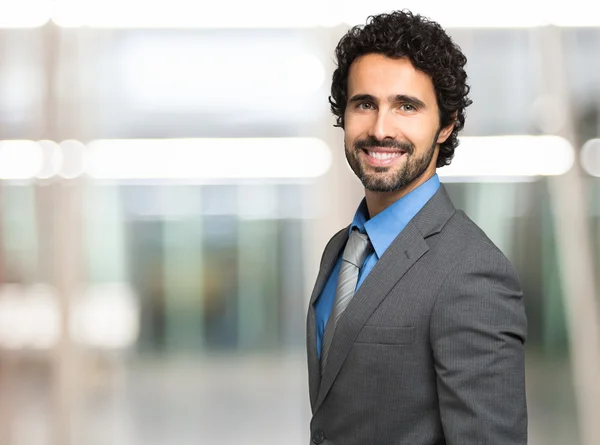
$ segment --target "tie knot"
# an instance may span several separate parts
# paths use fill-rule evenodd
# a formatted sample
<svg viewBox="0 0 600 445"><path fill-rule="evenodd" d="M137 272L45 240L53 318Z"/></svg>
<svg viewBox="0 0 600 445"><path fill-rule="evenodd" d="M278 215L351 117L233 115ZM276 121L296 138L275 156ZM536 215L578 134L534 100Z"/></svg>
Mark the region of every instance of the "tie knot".
<svg viewBox="0 0 600 445"><path fill-rule="evenodd" d="M343 254L343 260L352 264L359 268L361 268L366 258L372 251L372 245L367 235L361 233L355 228L350 235Z"/></svg>

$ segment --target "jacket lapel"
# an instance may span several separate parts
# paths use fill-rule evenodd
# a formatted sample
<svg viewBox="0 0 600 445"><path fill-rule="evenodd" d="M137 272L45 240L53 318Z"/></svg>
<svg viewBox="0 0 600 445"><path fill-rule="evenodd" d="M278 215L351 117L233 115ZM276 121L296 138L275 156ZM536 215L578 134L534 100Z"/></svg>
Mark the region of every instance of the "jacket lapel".
<svg viewBox="0 0 600 445"><path fill-rule="evenodd" d="M342 249L347 243L349 227L347 227L335 235L328 244L325 249L316 281L311 297L308 311L307 322L307 353L308 361L309 389L311 405L314 409L316 401L321 378L320 363L317 352L316 343L316 317L314 304L322 291L333 269Z"/></svg>

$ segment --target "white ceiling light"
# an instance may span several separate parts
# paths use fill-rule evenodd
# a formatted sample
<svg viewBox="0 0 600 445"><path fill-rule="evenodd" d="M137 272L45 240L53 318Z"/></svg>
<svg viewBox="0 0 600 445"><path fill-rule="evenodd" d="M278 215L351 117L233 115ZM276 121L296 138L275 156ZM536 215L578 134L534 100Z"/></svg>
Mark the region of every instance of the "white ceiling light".
<svg viewBox="0 0 600 445"><path fill-rule="evenodd" d="M51 0L0 0L0 28L34 28L42 26L50 19L51 7Z"/></svg>
<svg viewBox="0 0 600 445"><path fill-rule="evenodd" d="M66 179L74 179L84 173L86 161L86 148L84 144L75 140L67 140L60 143L59 145L61 152L61 163L58 175Z"/></svg>
<svg viewBox="0 0 600 445"><path fill-rule="evenodd" d="M43 154L41 146L34 141L28 140L8 140L0 142L0 179L13 179L20 180L33 178L41 170L43 162Z"/></svg>
<svg viewBox="0 0 600 445"><path fill-rule="evenodd" d="M88 26L99 28L299 28L364 23L367 16L400 8L394 0L375 0L368 2L348 2L341 0L306 0L302 2L282 2L278 0L257 0L250 2L239 0L193 2L186 0L152 1L140 0L0 0L0 28L27 28L43 26L50 18L59 26L68 27ZM496 8L491 14L487 3L462 0L447 2L436 0L407 0L400 6L431 18L446 28L519 28L551 25L571 27L600 27L600 17L596 12L595 3L588 0L571 0L567 8L562 2L535 0L505 0L500 8Z"/></svg>
<svg viewBox="0 0 600 445"><path fill-rule="evenodd" d="M63 160L63 154L59 146L56 142L48 140L41 140L36 143L42 148L43 158L42 165L36 176L40 179L48 179L59 173Z"/></svg>
<svg viewBox="0 0 600 445"><path fill-rule="evenodd" d="M37 284L30 286L25 286L13 284L5 284L0 287L0 348L15 349L48 349L56 343L60 334L60 323L59 310L55 290L47 285Z"/></svg>
<svg viewBox="0 0 600 445"><path fill-rule="evenodd" d="M244 119L244 113L269 110L275 118L287 113L305 111L314 113L315 92L325 83L326 73L323 63L297 40L289 36L281 36L277 40L269 35L253 35L242 38L230 36L190 38L184 35L138 35L134 34L128 36L121 42L115 63L115 71L122 85L124 105L133 109L159 113L201 111L213 114L224 113L234 119ZM233 116L231 110L237 111Z"/></svg>
<svg viewBox="0 0 600 445"><path fill-rule="evenodd" d="M528 28L552 25L570 27L600 26L600 17L597 13L595 3L588 0L571 0L567 7L563 2L543 0L503 0L502 6L490 11L489 3L483 2L473 2L469 0L457 0L450 2L446 2L438 0L405 0L400 7L396 0L375 0L368 2L356 2L348 3L341 0L329 0L337 6L334 10L343 15L340 20L351 25L364 23L367 16L398 9L405 8L429 18L439 23L443 28Z"/></svg>
<svg viewBox="0 0 600 445"><path fill-rule="evenodd" d="M556 136L491 136L487 137L462 137L451 164L437 170L440 177L452 179L461 178L477 178L477 180L512 180L516 178L560 175L568 172L574 163L575 155L573 147L566 139Z"/></svg>
<svg viewBox="0 0 600 445"><path fill-rule="evenodd" d="M127 283L108 283L90 286L80 298L75 299L70 320L70 332L76 341L88 347L110 349L119 349L134 345L139 333L139 307L137 299ZM56 291L53 287L40 283L29 286L10 284L0 285L0 349L4 348L13 350L30 349L39 350L53 348L60 338L60 311Z"/></svg>
<svg viewBox="0 0 600 445"><path fill-rule="evenodd" d="M57 0L53 19L58 25L67 27L86 26L102 28L280 28L334 26L344 23L353 24L364 23L367 16L400 8L395 0L375 0L368 2L349 2L341 0L306 0L302 2L282 2L278 0L257 0L250 2L239 0L192 2L185 0L153 1L140 0ZM600 21L593 2L586 0L571 0L567 8L562 2L535 0L505 0L500 8L496 8L491 14L488 3L465 0L456 0L452 2L443 2L439 0L407 0L400 6L429 17L445 27L464 28L518 28L550 25L565 26L600 26Z"/></svg>
<svg viewBox="0 0 600 445"><path fill-rule="evenodd" d="M152 1L143 0L58 0L55 14L53 19L58 25L66 27L88 26L100 28L283 28L320 26L319 20L323 15L323 2L319 0L305 0L300 3L282 2L278 0L256 0L252 2L240 1L215 1L193 2L186 0Z"/></svg>
<svg viewBox="0 0 600 445"><path fill-rule="evenodd" d="M129 347L135 343L139 334L139 307L137 298L128 283L104 283L90 286L79 299L74 302L73 313L70 329L74 339L78 342L90 347L117 349Z"/></svg>
<svg viewBox="0 0 600 445"><path fill-rule="evenodd" d="M591 175L596 177L600 177L600 139L591 139L584 144L581 151L580 156L581 165L586 172Z"/></svg>
<svg viewBox="0 0 600 445"><path fill-rule="evenodd" d="M315 138L225 138L221 139L168 139L96 140L89 144L88 173L91 177L101 179L203 179L216 180L239 179L293 179L318 177L326 173L331 164L331 154L328 146L322 140Z"/></svg>

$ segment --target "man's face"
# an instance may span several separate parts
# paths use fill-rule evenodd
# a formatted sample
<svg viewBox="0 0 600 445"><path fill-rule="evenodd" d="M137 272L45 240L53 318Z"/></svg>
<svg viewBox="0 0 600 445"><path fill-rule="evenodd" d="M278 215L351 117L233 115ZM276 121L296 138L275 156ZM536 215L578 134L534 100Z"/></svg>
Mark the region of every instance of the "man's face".
<svg viewBox="0 0 600 445"><path fill-rule="evenodd" d="M439 129L439 116L434 87L428 75L415 69L407 58L394 59L378 54L367 54L356 59L351 66L348 78L348 100L344 116L345 146L346 157L350 166L367 190L375 192L390 192L398 190L416 181L433 176L439 151L438 144L444 142L454 127Z"/></svg>

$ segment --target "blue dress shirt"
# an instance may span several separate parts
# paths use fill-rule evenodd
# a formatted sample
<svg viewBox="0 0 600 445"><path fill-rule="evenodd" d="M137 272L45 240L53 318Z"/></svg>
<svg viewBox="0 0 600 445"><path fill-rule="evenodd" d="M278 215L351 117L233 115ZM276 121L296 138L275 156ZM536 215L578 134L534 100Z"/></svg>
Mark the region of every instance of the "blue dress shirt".
<svg viewBox="0 0 600 445"><path fill-rule="evenodd" d="M374 248L374 252L367 257L360 271L356 289L358 289L385 251L410 221L439 189L440 182L436 173L434 176L417 188L401 198L374 217L369 219L368 211L365 198L360 204L354 216L351 226L350 231L355 227L362 233L367 234ZM320 358L323 333L334 303L336 289L342 261L341 253L315 305L317 329L317 350Z"/></svg>

